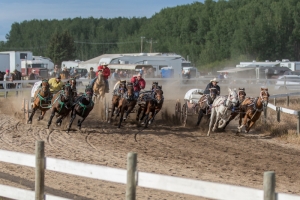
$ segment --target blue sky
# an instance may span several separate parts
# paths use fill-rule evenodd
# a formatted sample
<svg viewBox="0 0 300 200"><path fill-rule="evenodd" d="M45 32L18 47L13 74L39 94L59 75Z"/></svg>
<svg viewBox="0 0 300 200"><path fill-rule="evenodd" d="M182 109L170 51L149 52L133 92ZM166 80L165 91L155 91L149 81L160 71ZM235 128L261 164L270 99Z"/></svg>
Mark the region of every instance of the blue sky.
<svg viewBox="0 0 300 200"><path fill-rule="evenodd" d="M118 0L0 0L0 41L5 41L5 35L9 33L11 26L14 22L21 22L25 20L40 19L59 19L80 17L85 18L92 17L97 18L104 17L102 18L128 17L145 17L149 18L156 13L158 13L161 9L169 7L175 7L178 5L190 4L194 2L204 2L204 0L128 0L124 1Z"/></svg>

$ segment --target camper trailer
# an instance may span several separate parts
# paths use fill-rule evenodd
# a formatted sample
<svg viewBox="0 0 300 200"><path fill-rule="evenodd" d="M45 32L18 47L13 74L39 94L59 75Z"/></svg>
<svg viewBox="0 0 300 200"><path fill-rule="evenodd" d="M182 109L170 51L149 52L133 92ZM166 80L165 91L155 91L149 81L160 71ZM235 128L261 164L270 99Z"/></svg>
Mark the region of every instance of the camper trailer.
<svg viewBox="0 0 300 200"><path fill-rule="evenodd" d="M181 74L183 67L192 67L192 66L191 62L186 60L180 55L175 54L171 53L141 53L139 54L108 54L102 55L100 59L99 60L98 65L101 65L102 63L117 64L135 64L148 65L152 65L155 70L154 74L156 78L157 77L161 76L161 70L162 68L171 67L174 71L174 77L181 77Z"/></svg>

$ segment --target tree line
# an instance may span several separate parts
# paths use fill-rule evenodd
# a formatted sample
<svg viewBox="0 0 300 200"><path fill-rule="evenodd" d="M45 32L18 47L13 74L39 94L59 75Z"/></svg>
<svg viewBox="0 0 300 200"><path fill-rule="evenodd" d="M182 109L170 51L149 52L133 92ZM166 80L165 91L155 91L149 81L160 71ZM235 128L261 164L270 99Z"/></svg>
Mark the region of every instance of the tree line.
<svg viewBox="0 0 300 200"><path fill-rule="evenodd" d="M143 41L143 52L174 52L188 58L197 66L213 66L212 63L222 64L227 61L240 59L249 60L275 60L286 58L293 60L300 60L300 2L296 0L223 0L216 1L207 0L203 3L196 2L171 8L165 8L155 14L151 18L141 17L126 18L122 17L112 18L80 18L57 20L32 20L12 24L11 29L7 36L7 42L0 42L0 51L17 50L30 50L36 55L48 56L59 64L63 60L72 60L76 59L87 60L102 54L113 53L133 53L141 52L141 42Z"/></svg>

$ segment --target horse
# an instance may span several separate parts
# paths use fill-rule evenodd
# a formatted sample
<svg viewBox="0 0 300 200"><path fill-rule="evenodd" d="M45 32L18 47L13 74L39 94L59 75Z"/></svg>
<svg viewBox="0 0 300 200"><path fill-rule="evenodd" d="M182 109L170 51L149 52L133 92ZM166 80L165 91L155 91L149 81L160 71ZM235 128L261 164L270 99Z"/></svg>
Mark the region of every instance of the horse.
<svg viewBox="0 0 300 200"><path fill-rule="evenodd" d="M118 127L119 129L121 126L121 124L124 119L124 122L127 118L129 114L134 108L137 102L137 101L134 96L133 84L131 83L130 82L127 86L127 90L123 96L119 101L118 109L117 110L118 114L121 113L120 119ZM124 117L124 112L126 112L125 115Z"/></svg>
<svg viewBox="0 0 300 200"><path fill-rule="evenodd" d="M67 132L69 132L73 122L77 115L81 117L82 117L81 121L79 118L77 125L79 130L81 130L81 126L83 122L92 110L93 110L94 104L92 100L93 94L93 90L91 87L87 86L85 90L85 93L75 99L75 102L72 107L71 117L70 122L68 126Z"/></svg>
<svg viewBox="0 0 300 200"><path fill-rule="evenodd" d="M104 77L101 70L99 72L98 70L98 75L96 80L93 86L92 85L93 89L93 92L101 102L104 99L105 95L105 88L106 86ZM96 98L94 98L94 103L96 100Z"/></svg>
<svg viewBox="0 0 300 200"><path fill-rule="evenodd" d="M210 94L205 94L202 96L200 98L198 102L198 118L196 126L197 125L198 127L204 114L208 116L208 120L210 116L210 106L213 102L217 96L217 92L216 88L210 88Z"/></svg>
<svg viewBox="0 0 300 200"><path fill-rule="evenodd" d="M259 118L264 107L267 107L269 99L269 97L268 88L264 87L262 87L260 92L259 97L255 98L246 98L242 104L241 105L241 110L244 111L244 112L240 114L240 118L241 122L243 119L243 123L238 127L238 132L239 134L244 126L245 126L245 132L247 133L249 132L251 128Z"/></svg>
<svg viewBox="0 0 300 200"><path fill-rule="evenodd" d="M148 124L152 124L155 118L155 117L161 109L163 105L164 100L163 93L161 86L157 86L157 87L155 90L155 96L150 99L146 101L146 103L144 111L140 121L142 121L144 117L146 117L144 121L145 128L147 128ZM137 115L137 119L138 118L140 113L140 108ZM151 116L149 119L149 115L151 112Z"/></svg>
<svg viewBox="0 0 300 200"><path fill-rule="evenodd" d="M75 78L71 78L70 81L67 82L71 85L72 93L72 95L74 99L77 98L78 93L77 92L77 88L76 87L77 83Z"/></svg>
<svg viewBox="0 0 300 200"><path fill-rule="evenodd" d="M230 117L227 121L224 127L223 128L224 131L225 129L230 122L231 121L238 115L239 115L241 110L240 107L242 103L245 99L246 97L246 93L244 88L239 88L238 94L238 98L239 98L237 107L233 109L232 113L231 113ZM240 126L242 121L240 117L239 124Z"/></svg>
<svg viewBox="0 0 300 200"><path fill-rule="evenodd" d="M62 119L66 117L70 112L72 110L73 98L72 93L72 89L70 84L66 84L65 86L64 84L63 90L62 90L55 94L51 100L51 114L50 118L48 122L47 128L49 129L50 126L52 122L53 116L54 118L55 113L58 113L58 117L56 123L57 125L61 125Z"/></svg>
<svg viewBox="0 0 300 200"><path fill-rule="evenodd" d="M31 124L32 123L32 119L37 109L41 110L41 114L38 118L38 122L39 121L43 119L46 112L46 111L50 109L48 101L49 101L50 93L50 86L47 79L46 81L46 79L42 81L40 88L35 93L32 106L32 111L27 122L27 124Z"/></svg>
<svg viewBox="0 0 300 200"><path fill-rule="evenodd" d="M228 89L229 95L227 96L219 96L217 97L212 105L211 115L210 119L209 128L207 135L208 137L210 134L211 130L214 131L218 128L222 128L224 127L229 116L228 114L231 114L232 108L232 107L237 105L238 101L238 95L235 89L233 90L232 91L229 87ZM212 128L213 124L214 126L212 130Z"/></svg>
<svg viewBox="0 0 300 200"><path fill-rule="evenodd" d="M114 91L112 99L112 103L111 116L108 122L109 124L114 116L115 109L118 108L119 102L122 96L123 96L127 89L126 88L126 81L119 81L119 88L116 88Z"/></svg>

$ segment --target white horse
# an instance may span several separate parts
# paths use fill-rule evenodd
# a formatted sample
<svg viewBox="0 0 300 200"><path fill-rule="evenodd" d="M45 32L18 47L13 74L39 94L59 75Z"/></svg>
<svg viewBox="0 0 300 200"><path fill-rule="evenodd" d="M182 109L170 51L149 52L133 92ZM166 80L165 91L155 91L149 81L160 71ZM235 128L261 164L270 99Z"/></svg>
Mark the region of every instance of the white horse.
<svg viewBox="0 0 300 200"><path fill-rule="evenodd" d="M209 129L207 135L208 136L210 136L211 128L214 132L217 128L217 124L218 126L218 128L222 128L225 126L226 122L229 118L232 111L232 106L236 106L238 102L238 95L236 91L236 89L230 90L232 89L228 88L229 95L227 96L218 96L214 101L212 105L211 115L210 120ZM212 129L213 123L214 125L213 129Z"/></svg>

